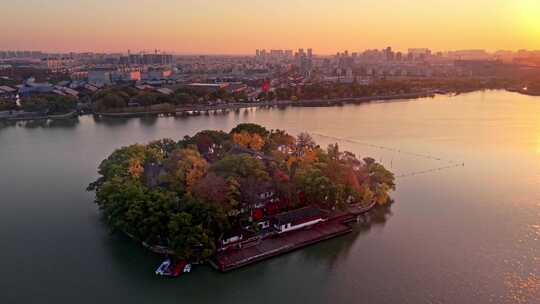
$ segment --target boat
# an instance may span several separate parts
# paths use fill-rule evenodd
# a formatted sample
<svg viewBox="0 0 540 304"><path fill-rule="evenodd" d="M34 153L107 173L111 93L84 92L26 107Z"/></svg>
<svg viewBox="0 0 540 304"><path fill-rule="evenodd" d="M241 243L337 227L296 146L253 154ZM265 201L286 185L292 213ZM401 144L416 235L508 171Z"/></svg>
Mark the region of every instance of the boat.
<svg viewBox="0 0 540 304"><path fill-rule="evenodd" d="M159 267L155 270L156 275L171 277L177 277L181 275L183 273L189 273L191 270L191 264L184 260L181 260L176 263L173 263L171 259L167 258L166 260L161 263Z"/></svg>
<svg viewBox="0 0 540 304"><path fill-rule="evenodd" d="M181 275L184 271L185 267L188 265L186 261L182 260L177 263L172 272L172 276L177 277Z"/></svg>
<svg viewBox="0 0 540 304"><path fill-rule="evenodd" d="M172 263L171 264L171 259L168 258L164 261L163 261L155 271L156 275L166 276L170 276L171 274L171 270L170 270Z"/></svg>

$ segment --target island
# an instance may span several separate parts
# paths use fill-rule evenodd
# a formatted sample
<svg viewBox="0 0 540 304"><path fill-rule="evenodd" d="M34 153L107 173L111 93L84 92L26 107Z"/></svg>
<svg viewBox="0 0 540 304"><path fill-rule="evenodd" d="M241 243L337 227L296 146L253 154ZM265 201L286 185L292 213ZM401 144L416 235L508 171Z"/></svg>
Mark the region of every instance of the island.
<svg viewBox="0 0 540 304"><path fill-rule="evenodd" d="M346 223L378 206L384 206L391 203L390 191L395 190L395 175L372 158L359 159L351 152L341 151L337 143L322 149L308 133L300 133L295 137L282 130L269 130L262 126L248 123L238 125L228 133L222 131L206 130L180 140L162 139L145 144L136 144L118 149L99 165L99 178L88 186L88 191L95 191L95 199L111 232L122 232L154 252L195 263L209 262L219 270L226 271L247 265L257 261L350 232L352 228Z"/></svg>

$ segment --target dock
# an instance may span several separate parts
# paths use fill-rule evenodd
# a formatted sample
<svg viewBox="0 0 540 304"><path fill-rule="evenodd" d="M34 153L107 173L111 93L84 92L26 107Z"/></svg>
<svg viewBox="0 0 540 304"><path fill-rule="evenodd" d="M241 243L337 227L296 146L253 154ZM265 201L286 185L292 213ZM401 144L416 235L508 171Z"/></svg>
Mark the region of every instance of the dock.
<svg viewBox="0 0 540 304"><path fill-rule="evenodd" d="M218 253L212 263L215 268L224 272L232 270L257 262L307 246L329 239L346 234L353 230L350 226L343 224L338 221L332 221L319 224L306 229L290 232L284 235L275 236L261 240L259 243L251 247L238 250L222 252Z"/></svg>
<svg viewBox="0 0 540 304"><path fill-rule="evenodd" d="M326 221L307 228L278 235L273 235L261 239L256 243L244 248L240 249L218 252L216 256L210 261L212 266L218 270L225 272L240 268L263 260L283 254L326 240L344 235L352 232L352 227L346 223L355 221L359 216L369 211L375 207L376 203L374 202L367 206L351 206L347 210L333 212Z"/></svg>

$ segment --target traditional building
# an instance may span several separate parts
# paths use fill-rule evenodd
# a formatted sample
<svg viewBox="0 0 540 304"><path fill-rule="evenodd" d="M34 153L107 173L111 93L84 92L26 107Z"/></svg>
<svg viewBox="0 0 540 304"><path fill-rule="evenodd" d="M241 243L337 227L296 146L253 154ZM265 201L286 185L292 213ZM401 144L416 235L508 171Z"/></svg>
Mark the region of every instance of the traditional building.
<svg viewBox="0 0 540 304"><path fill-rule="evenodd" d="M325 221L325 213L318 208L314 207L307 207L303 208L280 214L273 217L272 224L274 228L279 234L296 230L312 226Z"/></svg>

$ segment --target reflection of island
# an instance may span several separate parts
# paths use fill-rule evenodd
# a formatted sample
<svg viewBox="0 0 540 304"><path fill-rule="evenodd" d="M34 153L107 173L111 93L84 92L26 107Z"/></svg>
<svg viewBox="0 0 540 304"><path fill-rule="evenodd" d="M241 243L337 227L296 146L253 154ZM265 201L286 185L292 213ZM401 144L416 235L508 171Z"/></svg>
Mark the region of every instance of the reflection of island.
<svg viewBox="0 0 540 304"><path fill-rule="evenodd" d="M382 205L378 204L368 212L364 213L358 217L356 222L351 222L352 232L344 237L336 239L330 242L324 243L319 246L313 248L302 252L302 258L312 260L316 260L318 264L328 265L328 269L334 269L332 266L337 262L350 255L356 241L361 240L361 236L370 232L371 229L380 226L384 226L392 215L391 209L393 202L392 200L387 204Z"/></svg>
<svg viewBox="0 0 540 304"><path fill-rule="evenodd" d="M192 137L188 136L178 142L168 139L152 142L147 145L134 145L117 150L99 166L100 178L88 188L96 191L96 199L110 227L140 241L153 251L195 261L211 260L216 267L222 270L228 270L354 231L347 222L360 221L364 226L385 217L378 206L385 206L390 200L388 194L395 187L393 174L371 158L359 159L352 153L340 151L336 143L323 150L304 132L296 138L280 130L267 131L264 127L252 124L241 124L228 133L220 131L202 131Z"/></svg>

